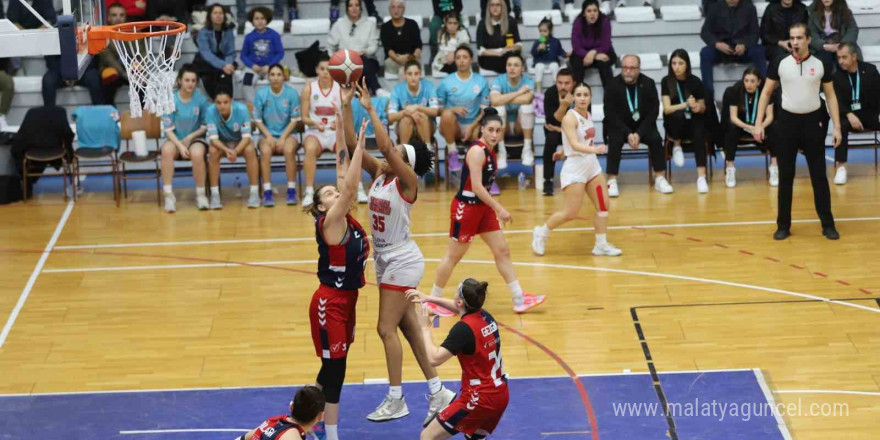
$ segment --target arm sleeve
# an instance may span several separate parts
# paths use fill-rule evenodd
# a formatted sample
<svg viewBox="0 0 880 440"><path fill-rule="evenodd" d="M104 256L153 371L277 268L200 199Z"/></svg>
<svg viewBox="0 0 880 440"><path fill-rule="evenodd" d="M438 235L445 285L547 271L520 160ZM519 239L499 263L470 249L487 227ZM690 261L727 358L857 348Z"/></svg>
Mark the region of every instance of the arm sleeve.
<svg viewBox="0 0 880 440"><path fill-rule="evenodd" d="M706 15L700 34L702 40L707 46L714 47L717 41L713 33L715 20L717 13L717 3L710 3Z"/></svg>
<svg viewBox="0 0 880 440"><path fill-rule="evenodd" d="M473 354L475 350L475 338L472 331L468 325L461 321L458 321L451 329L445 340L442 342L440 346L446 349L454 355L463 354Z"/></svg>
<svg viewBox="0 0 880 440"><path fill-rule="evenodd" d="M821 80L822 83L827 83L832 81L832 74L834 69L833 65L827 62L823 59L822 64L823 62L823 70L824 70L822 79Z"/></svg>
<svg viewBox="0 0 880 440"><path fill-rule="evenodd" d="M697 100L706 99L707 95L706 89L704 85L700 79L692 75L689 79L689 88L688 92Z"/></svg>
<svg viewBox="0 0 880 440"><path fill-rule="evenodd" d="M611 25L611 21L607 16L603 20L601 34L602 32L602 37L597 48L596 49L598 53L611 54L612 50L611 36L612 34Z"/></svg>
<svg viewBox="0 0 880 440"><path fill-rule="evenodd" d="M339 44L340 38L339 38L341 22L342 21L338 20L333 25L330 30L329 34L327 38L327 43L330 53L336 52L339 48Z"/></svg>
<svg viewBox="0 0 880 440"><path fill-rule="evenodd" d="M301 107L300 96L298 92L294 89L294 93L292 94L292 98L290 103L290 107L291 121L295 121L301 119Z"/></svg>
<svg viewBox="0 0 880 440"><path fill-rule="evenodd" d="M587 52L584 42L582 30L583 20L579 18L575 20L575 21L572 27L572 33L571 37L572 45L572 56L576 59L583 59Z"/></svg>
<svg viewBox="0 0 880 440"><path fill-rule="evenodd" d="M270 65L277 64L281 63L284 57L284 49L281 37L278 33L273 31L272 38L272 43L271 52L268 64Z"/></svg>
<svg viewBox="0 0 880 440"><path fill-rule="evenodd" d="M227 29L223 31L223 36L221 41L223 46L222 49L224 54L225 54L224 58L225 64L234 64L236 55L235 46L235 30L231 29Z"/></svg>
<svg viewBox="0 0 880 440"><path fill-rule="evenodd" d="M249 68L252 68L254 64L254 59L252 58L253 52L253 46L254 34L250 32L245 38L243 42L242 48L240 54L240 58L243 64Z"/></svg>
<svg viewBox="0 0 880 440"><path fill-rule="evenodd" d="M659 113L659 100L654 81L647 79L645 86L640 88L640 94L644 94L643 102L640 107L641 116L637 132L642 139L646 138L652 130L657 130L656 123Z"/></svg>
<svg viewBox="0 0 880 440"><path fill-rule="evenodd" d="M386 59L389 55L389 51L391 50L392 43L392 39L389 31L389 27L393 26L390 21L383 24L380 29L379 35L381 43L383 47Z"/></svg>
<svg viewBox="0 0 880 440"><path fill-rule="evenodd" d="M551 54L554 61L558 60L560 58L565 56L565 52L561 44L560 40L555 38L551 38Z"/></svg>
<svg viewBox="0 0 880 440"><path fill-rule="evenodd" d="M483 83L481 89L480 95L478 96L479 100L479 108L491 106L489 94L490 96L490 86L488 81L483 77Z"/></svg>
<svg viewBox="0 0 880 440"><path fill-rule="evenodd" d="M661 78L661 96L670 96L670 93L668 85L668 76Z"/></svg>
<svg viewBox="0 0 880 440"><path fill-rule="evenodd" d="M521 38L519 34L517 22L515 20L511 20L510 23L510 32L512 32L514 40L514 43L519 43L521 42Z"/></svg>
<svg viewBox="0 0 880 440"><path fill-rule="evenodd" d="M530 53L532 57L533 58L537 58L538 50L538 48L540 43L537 39L533 44ZM549 41L548 43L544 43L548 45L550 45Z"/></svg>
<svg viewBox="0 0 880 440"><path fill-rule="evenodd" d="M421 32L418 24L414 21L407 19L407 23L410 29L411 37L412 38L411 42L414 52L416 48L417 49L422 48L423 44L421 37Z"/></svg>
<svg viewBox="0 0 880 440"><path fill-rule="evenodd" d="M602 124L609 126L610 130L628 134L630 133L629 129L621 118L622 112L623 99L622 92L616 84L612 84L608 89L604 98L605 106L605 117Z"/></svg>
<svg viewBox="0 0 880 440"><path fill-rule="evenodd" d="M214 32L207 28L203 28L199 33L197 37L199 55L209 64L216 69L222 69L225 64L224 60L216 56L211 50L211 43L210 39L214 37L210 34Z"/></svg>
<svg viewBox="0 0 880 440"><path fill-rule="evenodd" d="M476 35L476 45L480 48L485 47L486 40L485 25L485 18L479 22L477 26Z"/></svg>
<svg viewBox="0 0 880 440"><path fill-rule="evenodd" d="M262 97L262 92L261 94L259 90L256 95L252 104L252 120L257 121L263 122L262 117L264 101Z"/></svg>
<svg viewBox="0 0 880 440"><path fill-rule="evenodd" d="M212 111L208 111L205 118L205 122L207 126L207 136L209 140L219 139L219 133L215 119Z"/></svg>

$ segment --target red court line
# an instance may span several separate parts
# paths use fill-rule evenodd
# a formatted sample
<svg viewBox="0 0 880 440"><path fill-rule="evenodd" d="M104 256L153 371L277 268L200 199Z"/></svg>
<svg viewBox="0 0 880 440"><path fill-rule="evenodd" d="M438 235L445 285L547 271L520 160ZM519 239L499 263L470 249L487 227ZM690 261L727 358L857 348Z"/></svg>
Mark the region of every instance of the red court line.
<svg viewBox="0 0 880 440"><path fill-rule="evenodd" d="M687 240L697 242L702 242L703 240L691 237L687 237L686 236Z"/></svg>
<svg viewBox="0 0 880 440"><path fill-rule="evenodd" d="M519 336L537 347L559 364L560 366L572 379L581 396L591 428L590 433L593 440L598 440L598 426L593 407L585 387L579 377L567 363L553 351L536 340L525 334L500 322L497 323L505 329Z"/></svg>
<svg viewBox="0 0 880 440"><path fill-rule="evenodd" d="M850 286L851 284L845 281L841 280L836 280L836 282L842 285L846 286Z"/></svg>
<svg viewBox="0 0 880 440"><path fill-rule="evenodd" d="M747 255L753 256L756 255L752 252L745 250L739 250L739 254L740 253Z"/></svg>
<svg viewBox="0 0 880 440"><path fill-rule="evenodd" d="M862 288L860 288L859 291L865 294L870 295L873 293L870 290Z"/></svg>
<svg viewBox="0 0 880 440"><path fill-rule="evenodd" d="M502 327L537 347L554 360L572 379L581 397L591 428L591 435L593 440L599 440L597 423L593 407L582 381L566 362L554 352L533 338L499 321L495 321ZM62 253L95 255L141 257L161 259L230 264L236 264L251 267L285 271L315 276L316 272L292 268L268 265L259 265L236 261L166 255L146 254L123 252L114 252L83 250L53 250L52 253ZM16 249L0 249L1 253L43 253L43 250ZM366 284L378 287L375 283L366 282Z"/></svg>
<svg viewBox="0 0 880 440"><path fill-rule="evenodd" d="M781 260L771 257L765 257L765 259L770 261L777 262L777 263L781 262Z"/></svg>
<svg viewBox="0 0 880 440"><path fill-rule="evenodd" d="M827 278L828 275L820 272L813 272L813 274L824 278Z"/></svg>

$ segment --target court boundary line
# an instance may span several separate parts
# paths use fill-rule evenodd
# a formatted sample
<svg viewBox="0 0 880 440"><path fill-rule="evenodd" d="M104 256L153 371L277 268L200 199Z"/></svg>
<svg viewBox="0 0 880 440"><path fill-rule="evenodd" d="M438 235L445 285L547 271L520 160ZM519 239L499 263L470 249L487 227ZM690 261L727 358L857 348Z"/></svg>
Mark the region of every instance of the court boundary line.
<svg viewBox="0 0 880 440"><path fill-rule="evenodd" d="M153 430L129 430L119 431L119 435L135 435L158 434L189 433L221 432L242 432L246 433L251 431L252 429L219 428L214 428L212 429L175 429Z"/></svg>
<svg viewBox="0 0 880 440"><path fill-rule="evenodd" d="M69 200L67 205L52 234L33 270L15 305L9 315L0 335L0 348L2 348L15 322L30 294L50 254L54 248L57 241L75 205L73 200Z"/></svg>
<svg viewBox="0 0 880 440"><path fill-rule="evenodd" d="M132 394L168 392L226 391L263 389L276 388L294 388L314 384L275 384L273 385L264 385L221 387L166 388L158 389L126 390L105 390L32 393L0 394L0 398L42 397L88 395L119 394L131 393ZM665 375L712 373L739 372L753 371L749 368L731 369L691 370L678 370L661 373ZM648 372L639 372L625 373L612 372L608 373L595 373L577 374L578 377L588 378L595 377L607 377L630 376L648 375ZM508 376L510 380L525 380L560 379L571 378L567 373L559 375ZM370 386L383 384L370 384L362 382L344 382L344 386ZM411 384L416 383L425 383L425 380L405 380L401 383Z"/></svg>
<svg viewBox="0 0 880 440"><path fill-rule="evenodd" d="M769 386L766 381L762 371L760 368L755 368L754 371L755 376L768 404L775 409L778 407ZM791 432L789 430L785 421L781 415L780 411L773 410L773 414L784 440L792 440Z"/></svg>
<svg viewBox="0 0 880 440"><path fill-rule="evenodd" d="M880 392L857 391L839 390L777 390L773 393L778 394L823 394L846 395L854 395L863 396L880 397Z"/></svg>
<svg viewBox="0 0 880 440"><path fill-rule="evenodd" d="M121 243L100 244L56 245L55 250L71 250L139 247L163 247L226 244L249 244L295 242L309 242L314 241L314 237L281 237L273 238L226 240L177 241L167 242ZM609 230L633 230L681 228L718 227L768 225L776 225L776 220L757 220L755 221L727 222L713 222L647 225L626 225L608 226ZM861 222L880 221L880 217L855 217L851 218L836 218L835 222ZM581 232L594 231L593 227L554 228L554 232ZM448 237L448 231L427 233L411 234L412 238L425 237ZM532 233L533 229L513 229L502 231L506 234L521 234ZM819 223L819 219L800 219L791 221L793 224L814 223Z"/></svg>

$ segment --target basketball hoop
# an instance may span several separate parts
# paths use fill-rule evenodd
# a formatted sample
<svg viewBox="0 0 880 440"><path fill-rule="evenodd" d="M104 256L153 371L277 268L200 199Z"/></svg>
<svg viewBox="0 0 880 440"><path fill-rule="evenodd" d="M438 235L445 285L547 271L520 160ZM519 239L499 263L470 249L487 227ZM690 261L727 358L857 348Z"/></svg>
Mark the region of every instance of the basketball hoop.
<svg viewBox="0 0 880 440"><path fill-rule="evenodd" d="M112 26L93 27L88 30L88 49L90 54L96 55L107 47L108 40L112 41L126 70L129 82L130 110L132 117L141 117L143 110L161 116L174 111L173 89L175 80L174 65L181 55L182 36L186 29L186 24L168 21L146 21L126 23Z"/></svg>

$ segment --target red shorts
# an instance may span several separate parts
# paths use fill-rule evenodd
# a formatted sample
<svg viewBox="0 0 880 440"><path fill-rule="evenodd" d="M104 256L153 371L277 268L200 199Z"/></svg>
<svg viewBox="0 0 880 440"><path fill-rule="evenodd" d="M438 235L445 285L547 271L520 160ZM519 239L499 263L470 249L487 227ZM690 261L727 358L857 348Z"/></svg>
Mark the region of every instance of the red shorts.
<svg viewBox="0 0 880 440"><path fill-rule="evenodd" d="M485 435L491 434L498 424L508 404L509 398L508 389L505 385L503 391L494 391L490 393L478 393L474 391L464 391L437 416L438 421L450 434L454 435L459 432L468 435L479 433Z"/></svg>
<svg viewBox="0 0 880 440"><path fill-rule="evenodd" d="M480 203L470 204L454 198L451 204L451 211L450 218L451 222L450 237L461 243L468 243L472 241L476 235L487 232L497 231L501 229L497 216L493 209L487 205Z"/></svg>
<svg viewBox="0 0 880 440"><path fill-rule="evenodd" d="M309 311L312 337L317 356L326 359L337 359L346 357L354 338L356 318L356 307L358 296L358 290L340 290L322 285L314 292Z"/></svg>

